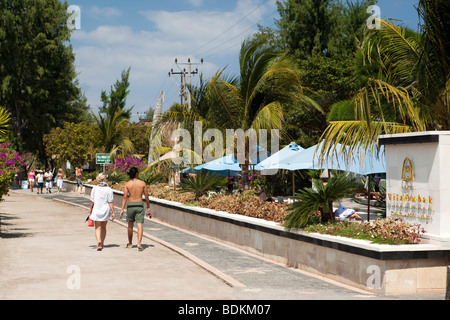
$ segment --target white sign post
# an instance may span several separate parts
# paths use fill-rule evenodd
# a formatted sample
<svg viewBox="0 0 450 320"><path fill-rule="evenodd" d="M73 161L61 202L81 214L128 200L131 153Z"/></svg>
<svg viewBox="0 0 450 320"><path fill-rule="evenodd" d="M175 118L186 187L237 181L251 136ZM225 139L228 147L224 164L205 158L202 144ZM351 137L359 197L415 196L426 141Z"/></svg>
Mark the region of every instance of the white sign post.
<svg viewBox="0 0 450 320"><path fill-rule="evenodd" d="M106 166L110 164L112 164L111 158L110 154L97 154L96 157L96 164L99 165L103 165L103 171L105 174L106 170Z"/></svg>

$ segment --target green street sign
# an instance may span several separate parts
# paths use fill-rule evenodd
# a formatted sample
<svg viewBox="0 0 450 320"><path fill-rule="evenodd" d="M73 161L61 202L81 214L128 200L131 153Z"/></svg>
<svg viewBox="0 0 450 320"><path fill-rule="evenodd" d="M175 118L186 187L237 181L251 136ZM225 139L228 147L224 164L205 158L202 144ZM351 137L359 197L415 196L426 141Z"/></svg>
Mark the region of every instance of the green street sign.
<svg viewBox="0 0 450 320"><path fill-rule="evenodd" d="M101 165L103 165L112 164L110 154L97 154L96 157L96 164Z"/></svg>

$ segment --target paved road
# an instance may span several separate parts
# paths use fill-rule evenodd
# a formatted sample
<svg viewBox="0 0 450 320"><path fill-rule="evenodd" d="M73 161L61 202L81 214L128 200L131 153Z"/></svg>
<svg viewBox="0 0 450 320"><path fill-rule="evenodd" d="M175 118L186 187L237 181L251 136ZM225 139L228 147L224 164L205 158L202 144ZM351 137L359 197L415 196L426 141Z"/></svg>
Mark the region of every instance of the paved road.
<svg viewBox="0 0 450 320"><path fill-rule="evenodd" d="M69 193L36 195L27 190L14 190L4 203L0 204L1 231L0 236L0 299L92 299L199 300L443 300L445 295L393 296L376 296L264 260L259 257L164 224L154 220L145 220L144 252L125 248L127 241L125 223L119 220L109 223L106 248L101 252L97 252L93 230L84 223L89 203L89 199Z"/></svg>

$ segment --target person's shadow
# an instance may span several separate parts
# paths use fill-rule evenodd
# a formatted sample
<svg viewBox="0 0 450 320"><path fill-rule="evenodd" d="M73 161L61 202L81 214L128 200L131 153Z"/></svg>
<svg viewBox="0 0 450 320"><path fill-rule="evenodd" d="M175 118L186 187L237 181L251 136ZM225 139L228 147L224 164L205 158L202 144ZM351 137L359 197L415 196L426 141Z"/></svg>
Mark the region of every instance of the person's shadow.
<svg viewBox="0 0 450 320"><path fill-rule="evenodd" d="M115 244L108 244L103 247L105 249L116 248L125 247L127 246L122 246ZM153 245L143 244L140 246L142 246L144 250L148 248L152 248L156 246ZM96 250L97 248L97 246L96 245L92 245L89 247ZM133 249L137 249L137 245L135 245L134 244Z"/></svg>

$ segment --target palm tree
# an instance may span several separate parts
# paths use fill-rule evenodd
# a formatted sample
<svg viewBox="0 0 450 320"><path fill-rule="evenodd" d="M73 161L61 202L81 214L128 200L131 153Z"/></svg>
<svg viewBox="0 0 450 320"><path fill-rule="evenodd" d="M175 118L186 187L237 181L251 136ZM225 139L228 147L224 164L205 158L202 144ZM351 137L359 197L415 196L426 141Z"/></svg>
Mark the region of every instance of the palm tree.
<svg viewBox="0 0 450 320"><path fill-rule="evenodd" d="M99 115L98 116L94 113L92 113L95 121L101 133L101 144L104 148L104 151L112 154L113 158L116 156L118 151L121 150L125 153L132 153L134 149L133 145L129 139L123 137L123 130L126 123L128 122L126 118L123 117L123 111L119 111L114 114L107 113L105 116Z"/></svg>
<svg viewBox="0 0 450 320"><path fill-rule="evenodd" d="M299 200L290 205L288 210L291 211L286 218L284 226L288 230L301 228L307 225L310 218L319 211L323 223L335 220L333 209L333 203L342 199L351 194L355 189L355 180L347 176L341 175L330 179L328 183L325 185L319 180L315 180L315 189L311 188L302 189L293 199Z"/></svg>
<svg viewBox="0 0 450 320"><path fill-rule="evenodd" d="M5 108L1 107L0 108L0 137L3 137L7 135L7 133L9 126L10 117L8 112Z"/></svg>
<svg viewBox="0 0 450 320"><path fill-rule="evenodd" d="M369 78L366 84L353 99L356 117L354 121L341 121L331 122L323 135L325 142L322 154L328 152L335 142L350 147L350 153L358 151L365 153L378 151L378 136L382 134L390 134L441 129L450 129L450 57L448 53L450 49L449 29L450 11L450 5L448 1L442 0L421 0L418 9L423 22L420 34L394 24L388 21L381 20L382 30L368 30L365 39L362 44L362 51L368 65L378 64L380 72L374 77Z"/></svg>
<svg viewBox="0 0 450 320"><path fill-rule="evenodd" d="M297 104L302 94L302 88L299 81L299 74L294 60L287 55L279 52L263 40L253 39L247 39L242 43L239 60L240 68L239 80L232 82L226 82L221 77L223 72L219 72L211 80L208 85L208 96L217 102L216 107L210 110L210 121L223 130L230 129L241 129L245 132L252 128L257 134L260 129L281 129L283 118L283 106ZM244 188L248 188L248 176L250 161L249 146L246 142L245 155L245 163L241 164L243 171L242 177Z"/></svg>
<svg viewBox="0 0 450 320"><path fill-rule="evenodd" d="M223 177L216 175L212 175L208 173L201 173L192 178L192 176L187 179L183 180L180 185L181 189L186 192L193 192L195 195L195 199L198 200L201 196L205 195L208 191L212 190L222 185L227 181Z"/></svg>
<svg viewBox="0 0 450 320"><path fill-rule="evenodd" d="M199 87L190 89L192 96L192 109L188 110L184 105L174 108L161 117L159 128L163 128L163 124L168 122L177 123L183 128L188 130L193 134L193 121L201 121L203 125L203 130L212 129L220 130L225 138L227 130L236 130L241 129L245 132L253 128L258 134L260 129L281 129L283 118L283 108L298 104L302 99L306 99L302 94L302 88L299 81L299 74L296 63L290 56L282 53L269 44L264 39L250 38L242 43L239 60L240 68L240 74L236 77L225 75L225 69L219 70L209 82L202 81ZM248 188L248 176L250 161L250 147L246 142L245 160L242 177L244 188ZM192 154L191 158L203 156L195 154L192 150L185 150Z"/></svg>

